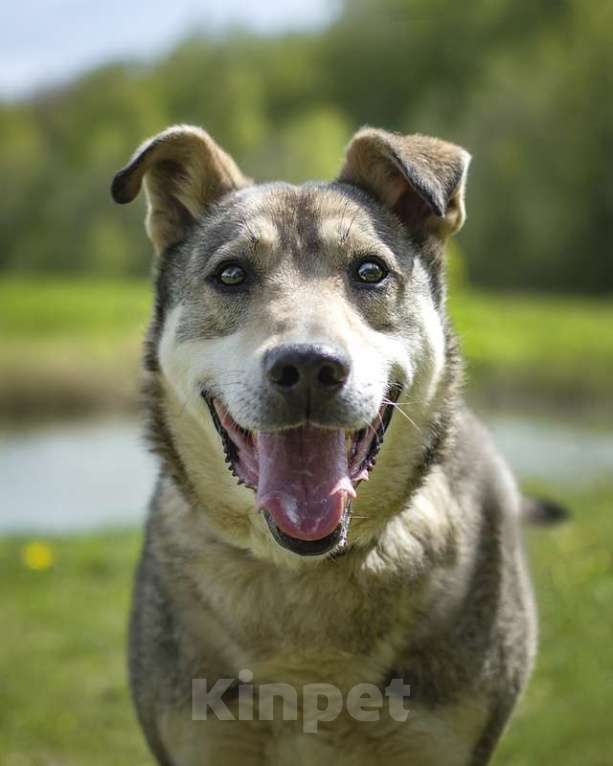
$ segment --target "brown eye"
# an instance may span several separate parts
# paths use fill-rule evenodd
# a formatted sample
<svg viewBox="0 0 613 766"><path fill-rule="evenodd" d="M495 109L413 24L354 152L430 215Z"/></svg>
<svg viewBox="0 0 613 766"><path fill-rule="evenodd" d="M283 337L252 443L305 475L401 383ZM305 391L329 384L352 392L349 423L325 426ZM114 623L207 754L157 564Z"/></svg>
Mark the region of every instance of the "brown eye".
<svg viewBox="0 0 613 766"><path fill-rule="evenodd" d="M246 273L244 269L237 264L229 264L221 267L215 274L217 281L225 286L232 287L240 285L246 280Z"/></svg>
<svg viewBox="0 0 613 766"><path fill-rule="evenodd" d="M364 260L358 264L356 271L357 279L361 282L368 284L377 284L383 281L388 274L387 270L379 261L371 260Z"/></svg>

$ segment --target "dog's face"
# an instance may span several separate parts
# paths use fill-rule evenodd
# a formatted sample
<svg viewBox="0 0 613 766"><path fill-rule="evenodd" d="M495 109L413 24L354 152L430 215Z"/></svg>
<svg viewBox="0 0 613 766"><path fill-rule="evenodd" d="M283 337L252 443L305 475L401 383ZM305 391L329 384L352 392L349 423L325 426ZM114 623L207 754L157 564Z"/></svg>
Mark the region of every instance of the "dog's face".
<svg viewBox="0 0 613 766"><path fill-rule="evenodd" d="M147 228L159 257L158 308L153 337L164 415L175 450L215 530L227 539L263 555L278 556L280 548L305 557L337 553L348 540L360 542L373 536L402 499L403 485L424 444L421 429L426 427L440 392L446 357L441 261L443 240L464 222L463 189L469 155L453 145L419 136L401 137L374 130L361 130L350 143L344 168L335 182L297 187L279 183L253 186L208 135L195 128L172 128L144 145L114 181L113 194L120 203L134 199L144 178L149 204Z"/></svg>

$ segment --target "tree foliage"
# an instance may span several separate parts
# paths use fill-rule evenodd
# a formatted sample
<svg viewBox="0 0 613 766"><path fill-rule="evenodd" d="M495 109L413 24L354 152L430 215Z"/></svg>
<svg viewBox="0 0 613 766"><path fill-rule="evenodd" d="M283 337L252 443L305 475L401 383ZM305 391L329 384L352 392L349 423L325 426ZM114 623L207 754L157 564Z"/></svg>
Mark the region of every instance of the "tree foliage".
<svg viewBox="0 0 613 766"><path fill-rule="evenodd" d="M469 223L459 240L471 282L496 287L598 292L613 290L613 176L609 170L613 153L613 3L590 0L475 0L469 4L442 0L344 0L337 20L321 31L261 37L246 32L188 38L169 55L155 63L122 62L91 72L64 88L40 94L27 102L0 104L0 172L4 189L0 204L0 270L137 274L148 270L151 256L142 232L142 207L114 209L108 191L110 179L140 141L173 122L203 124L237 159L247 173L261 180L281 177L292 181L335 176L349 134L364 122L400 131L433 133L466 145L474 156L468 199Z"/></svg>

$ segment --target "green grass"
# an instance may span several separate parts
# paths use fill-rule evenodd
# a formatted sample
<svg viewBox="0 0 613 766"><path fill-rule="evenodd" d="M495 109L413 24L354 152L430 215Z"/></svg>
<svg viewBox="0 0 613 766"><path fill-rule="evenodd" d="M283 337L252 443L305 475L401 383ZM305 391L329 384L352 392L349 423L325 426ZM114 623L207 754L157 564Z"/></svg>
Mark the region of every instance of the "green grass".
<svg viewBox="0 0 613 766"><path fill-rule="evenodd" d="M69 280L47 279L23 279L10 277L0 280L0 321L4 339L12 340L55 341L65 339L117 338L138 331L146 320L151 301L149 284L143 280L133 280L73 279Z"/></svg>
<svg viewBox="0 0 613 766"><path fill-rule="evenodd" d="M574 513L572 521L555 529L531 530L528 537L533 572L536 582L541 624L540 651L535 675L495 761L496 766L529 766L536 764L567 766L609 766L611 762L611 711L613 704L613 622L611 616L613 594L613 485L608 485L568 498Z"/></svg>
<svg viewBox="0 0 613 766"><path fill-rule="evenodd" d="M59 414L134 405L136 399L140 342L147 322L152 296L147 281L55 280L4 278L0 283L0 416ZM578 399L607 401L610 396L610 382L613 377L613 301L532 295L485 294L464 290L453 296L450 304L469 364L469 385L481 392L495 397L553 399L561 403Z"/></svg>
<svg viewBox="0 0 613 766"><path fill-rule="evenodd" d="M30 570L22 560L24 541L0 539L0 579L3 584L3 595L0 605L0 622L3 634L0 649L0 763L4 766L100 766L121 763L137 766L150 763L129 703L125 667L125 637L129 598L129 585L139 542L136 532L54 540L49 543L56 559L53 568L40 571Z"/></svg>
<svg viewBox="0 0 613 766"><path fill-rule="evenodd" d="M51 568L35 572L23 563L24 539L0 539L0 580L3 585L0 613L3 634L0 646L0 763L4 766L104 766L121 763L139 766L150 763L130 707L125 674L125 638L130 582L139 543L138 533L122 533L48 540L56 562ZM613 624L610 617L613 600L613 484L579 492L563 499L574 508L574 520L556 528L530 530L528 538L541 615L541 648L536 673L495 759L496 766L531 766L535 764L570 766L608 766L611 762L611 706L613 702Z"/></svg>
<svg viewBox="0 0 613 766"><path fill-rule="evenodd" d="M151 301L151 290L144 280L105 281L101 280L39 280L10 278L0 281L0 416L7 418L78 415L97 410L116 411L134 406L138 396L139 362L141 343L147 324Z"/></svg>
<svg viewBox="0 0 613 766"><path fill-rule="evenodd" d="M571 401L579 397L595 397L605 402L610 400L613 371L613 300L541 295L505 294L486 294L467 291L452 296L450 303L451 312L461 337L463 349L468 361L469 377L482 387L515 390L527 395Z"/></svg>

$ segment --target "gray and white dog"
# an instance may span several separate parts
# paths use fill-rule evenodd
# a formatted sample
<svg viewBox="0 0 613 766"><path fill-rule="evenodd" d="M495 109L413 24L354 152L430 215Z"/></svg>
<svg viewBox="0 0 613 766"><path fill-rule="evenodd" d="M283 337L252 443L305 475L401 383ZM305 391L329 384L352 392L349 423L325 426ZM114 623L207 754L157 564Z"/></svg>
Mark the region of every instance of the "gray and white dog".
<svg viewBox="0 0 613 766"><path fill-rule="evenodd" d="M336 181L295 186L284 183L253 184L203 129L178 125L145 142L113 180L112 194L118 203L132 202L143 184L148 204L146 228L157 255L155 308L146 343L145 384L152 444L161 461L136 582L130 644L131 684L139 718L156 760L164 766L322 764L346 765L479 766L487 763L529 674L536 648L535 611L522 551L520 530L523 502L510 473L481 425L463 404L460 391L461 363L455 337L445 312L444 243L465 222L464 191L470 156L458 146L421 135L404 136L365 127L352 138ZM272 689L284 700L267 705L259 691Z"/></svg>

